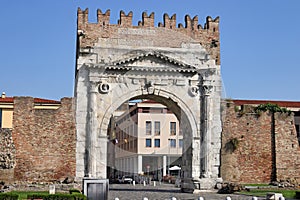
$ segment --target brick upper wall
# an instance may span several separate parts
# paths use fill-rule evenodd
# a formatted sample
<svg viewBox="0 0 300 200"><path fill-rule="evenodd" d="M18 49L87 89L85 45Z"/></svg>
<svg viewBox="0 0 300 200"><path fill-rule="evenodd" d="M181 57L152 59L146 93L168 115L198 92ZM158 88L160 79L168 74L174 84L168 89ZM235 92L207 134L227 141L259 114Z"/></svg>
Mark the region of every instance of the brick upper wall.
<svg viewBox="0 0 300 200"><path fill-rule="evenodd" d="M88 18L88 9L82 11L79 7L77 15L77 24L78 36L84 36L77 40L80 48L94 47L99 38L105 38L132 39L129 37L134 37L134 39L143 41L144 40L153 42L152 47L180 47L182 43L189 42L195 42L201 44L207 51L210 55L212 59L216 61L216 64L220 64L220 49L219 26L219 17L212 19L211 17L207 17L204 27L198 24L198 15L192 18L188 15L185 16L185 26L176 23L176 15L169 17L168 13L163 15L163 23L159 23L157 28L154 25L154 13L150 13L149 17L145 11L142 15L142 21L139 22L137 27L132 25L133 12L129 12L127 15L122 11L120 11L120 17L117 24L110 24L110 11L108 10L104 13L100 10L97 11L97 23L89 23ZM138 35L119 34L118 29L121 28L130 28L140 30ZM155 30L155 35L147 34L150 30Z"/></svg>
<svg viewBox="0 0 300 200"><path fill-rule="evenodd" d="M52 181L64 179L67 176L75 176L76 160L75 156L76 146L76 134L74 113L73 102L73 98L63 98L61 101L61 107L56 110L33 109L34 99L30 97L15 97L14 102L13 129L13 139L17 150L16 155L16 164L14 172L14 177L16 181Z"/></svg>

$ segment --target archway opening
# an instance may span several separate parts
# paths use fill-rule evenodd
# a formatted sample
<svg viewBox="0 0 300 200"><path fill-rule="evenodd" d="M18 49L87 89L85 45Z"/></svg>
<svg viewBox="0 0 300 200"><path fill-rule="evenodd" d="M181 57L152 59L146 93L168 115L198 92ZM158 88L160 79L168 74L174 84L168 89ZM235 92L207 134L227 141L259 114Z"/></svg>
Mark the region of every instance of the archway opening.
<svg viewBox="0 0 300 200"><path fill-rule="evenodd" d="M178 179L186 177L191 177L191 173L193 129L189 120L186 114L180 106L176 102L169 98L162 97L157 95L147 95L136 96L123 103L112 113L107 130L108 139L107 152L107 177L112 182L121 182L123 176L128 176L138 182L153 180L175 183Z"/></svg>

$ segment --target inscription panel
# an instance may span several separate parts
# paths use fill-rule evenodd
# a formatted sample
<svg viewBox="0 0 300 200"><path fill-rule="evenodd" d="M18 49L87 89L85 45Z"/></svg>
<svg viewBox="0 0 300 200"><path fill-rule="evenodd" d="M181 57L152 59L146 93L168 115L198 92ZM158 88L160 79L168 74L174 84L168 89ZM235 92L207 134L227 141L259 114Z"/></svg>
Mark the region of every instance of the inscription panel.
<svg viewBox="0 0 300 200"><path fill-rule="evenodd" d="M144 29L140 29L124 28L119 28L118 30L118 34L136 35L153 35L157 32L154 30Z"/></svg>

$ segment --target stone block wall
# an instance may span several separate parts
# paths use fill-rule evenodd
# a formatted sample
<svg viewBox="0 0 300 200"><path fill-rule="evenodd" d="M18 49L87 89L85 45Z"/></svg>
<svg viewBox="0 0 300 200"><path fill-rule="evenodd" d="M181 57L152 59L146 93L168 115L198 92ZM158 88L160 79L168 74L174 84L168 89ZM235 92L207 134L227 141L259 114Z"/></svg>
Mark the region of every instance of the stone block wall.
<svg viewBox="0 0 300 200"><path fill-rule="evenodd" d="M273 117L271 112L254 113L254 107L245 105L241 108L230 101L227 101L222 103L222 121L223 125L221 157L221 175L224 181L244 183L269 183L274 180L281 181L291 180L300 182L299 179L300 169L299 165L300 155L300 148L298 144L297 136L294 124L294 119L293 115L275 113Z"/></svg>
<svg viewBox="0 0 300 200"><path fill-rule="evenodd" d="M13 141L12 137L12 133L11 129L0 129L0 176L0 181L9 182L11 182L13 179L14 170L13 169L16 163L15 158L16 150Z"/></svg>
<svg viewBox="0 0 300 200"><path fill-rule="evenodd" d="M75 176L75 167L76 135L74 113L73 102L73 98L63 98L61 101L61 106L58 110L34 109L34 99L30 97L14 97L13 129L12 134L14 143L16 147L16 165L14 169L14 177L15 181L40 181L44 182L51 181L62 180L68 176Z"/></svg>

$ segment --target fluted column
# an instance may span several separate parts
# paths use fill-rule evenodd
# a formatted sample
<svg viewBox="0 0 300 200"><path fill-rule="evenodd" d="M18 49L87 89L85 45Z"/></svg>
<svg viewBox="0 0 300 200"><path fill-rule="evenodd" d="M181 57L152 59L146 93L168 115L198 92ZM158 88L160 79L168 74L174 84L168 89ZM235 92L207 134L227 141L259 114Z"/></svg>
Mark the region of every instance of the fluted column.
<svg viewBox="0 0 300 200"><path fill-rule="evenodd" d="M88 152L88 159L87 163L88 167L88 171L87 175L91 177L96 177L97 167L97 159L96 161L97 153L96 145L97 141L97 91L97 83L95 82L90 82L89 99L88 114L89 118L88 125Z"/></svg>
<svg viewBox="0 0 300 200"><path fill-rule="evenodd" d="M213 87L208 80L203 80L201 88L201 97L202 107L201 105L202 111L202 124L201 131L202 129L201 140L201 163L201 177L206 178L210 178L211 174L211 164L210 160L211 140L211 134L210 129L211 131L210 116L210 112L211 102L210 95L212 91Z"/></svg>

